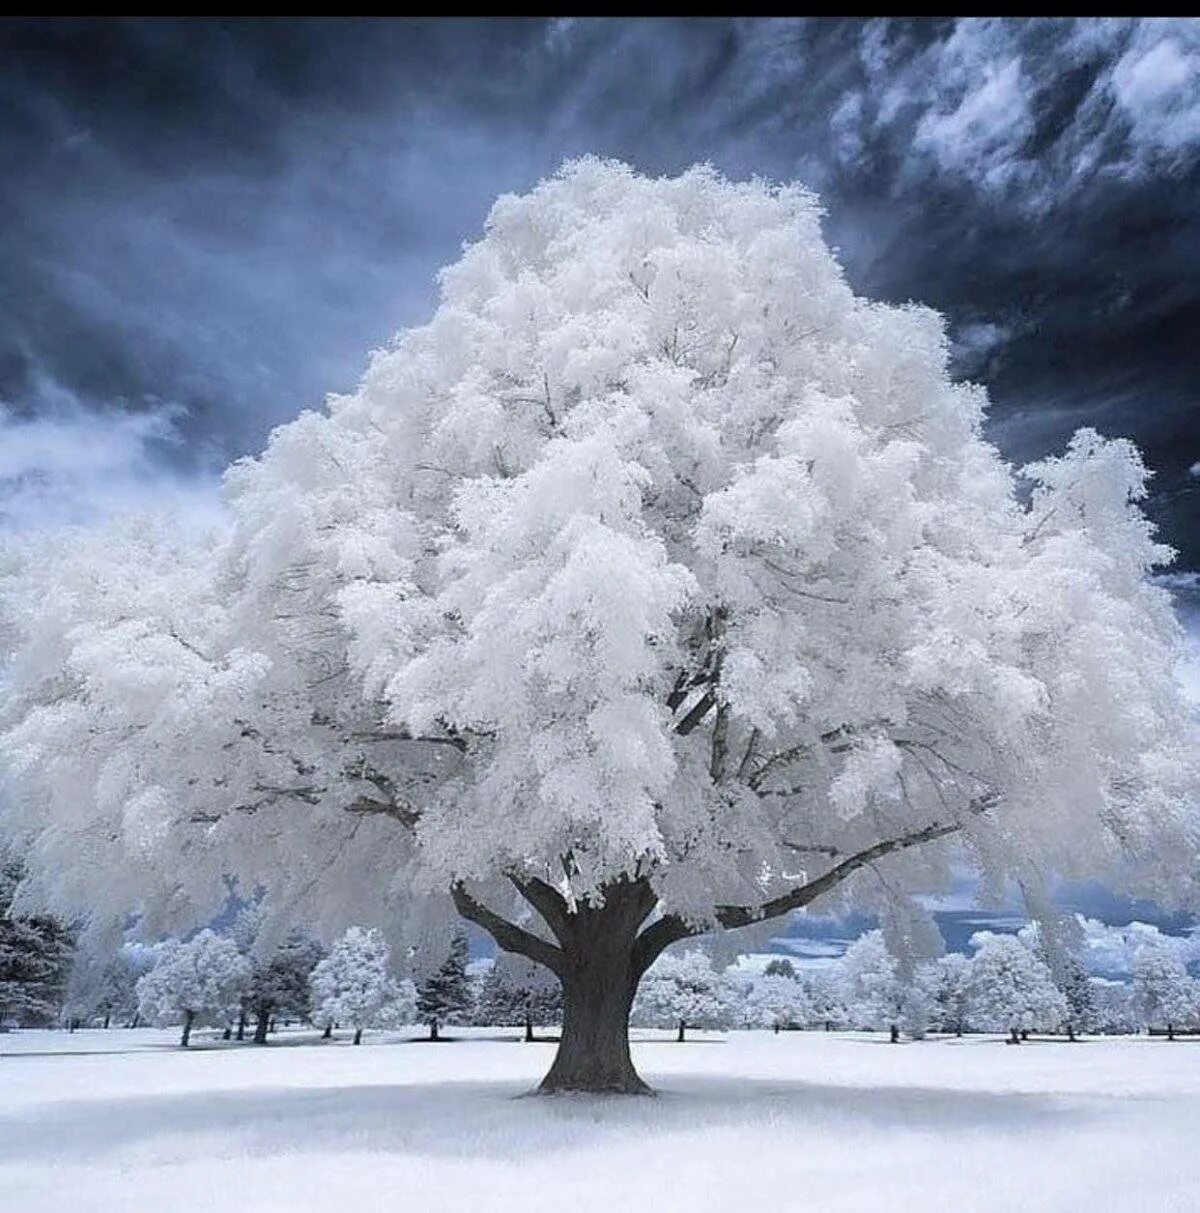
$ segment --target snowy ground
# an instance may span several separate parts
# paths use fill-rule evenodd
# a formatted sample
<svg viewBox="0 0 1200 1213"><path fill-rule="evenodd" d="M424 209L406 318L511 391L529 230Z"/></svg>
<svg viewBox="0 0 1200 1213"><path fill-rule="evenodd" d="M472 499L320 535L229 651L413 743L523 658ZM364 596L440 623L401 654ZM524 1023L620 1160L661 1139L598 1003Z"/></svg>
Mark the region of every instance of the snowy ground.
<svg viewBox="0 0 1200 1213"><path fill-rule="evenodd" d="M474 1213L555 1208L581 1213L647 1208L694 1213L750 1208L983 1213L1018 1210L1194 1210L1200 1207L1200 1042L1133 1039L1006 1046L994 1039L942 1040L894 1046L871 1036L820 1033L712 1035L681 1046L640 1033L636 1062L661 1093L654 1099L521 1098L550 1062L552 1044L521 1044L512 1033L480 1031L438 1046L376 1035L359 1048L285 1036L268 1048L206 1045L186 1052L171 1047L175 1033L113 1030L75 1033L26 1032L0 1036L0 1207L7 1213L158 1211Z"/></svg>

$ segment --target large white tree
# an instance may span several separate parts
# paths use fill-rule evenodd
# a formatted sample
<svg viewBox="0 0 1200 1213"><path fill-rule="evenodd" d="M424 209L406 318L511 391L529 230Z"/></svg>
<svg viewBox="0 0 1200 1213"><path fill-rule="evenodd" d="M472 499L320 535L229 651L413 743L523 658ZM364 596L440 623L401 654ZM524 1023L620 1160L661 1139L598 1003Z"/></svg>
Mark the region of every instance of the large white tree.
<svg viewBox="0 0 1200 1213"><path fill-rule="evenodd" d="M670 942L786 914L836 890L876 907L942 881L964 845L989 872L1035 886L1042 870L1094 875L1106 867L1177 893L1194 873L1189 726L1174 675L1180 636L1167 596L1146 574L1169 556L1138 509L1147 475L1133 446L1081 431L1064 455L1015 472L983 438L984 392L950 380L944 326L934 312L856 299L821 235L819 206L805 189L726 181L708 167L660 180L589 158L494 206L482 238L441 274L437 313L374 357L358 390L277 430L264 453L227 473L228 530L203 543L147 521L92 542L80 535L9 547L4 602L13 658L2 713L8 792L4 823L31 855L30 898L120 914L136 905L147 923L194 919L225 898L227 876L268 891L273 914L305 913L334 925L415 918L414 897L450 894L462 914L558 975L564 986L564 1034L544 1089L642 1090L627 1049L627 1017L640 977Z"/></svg>

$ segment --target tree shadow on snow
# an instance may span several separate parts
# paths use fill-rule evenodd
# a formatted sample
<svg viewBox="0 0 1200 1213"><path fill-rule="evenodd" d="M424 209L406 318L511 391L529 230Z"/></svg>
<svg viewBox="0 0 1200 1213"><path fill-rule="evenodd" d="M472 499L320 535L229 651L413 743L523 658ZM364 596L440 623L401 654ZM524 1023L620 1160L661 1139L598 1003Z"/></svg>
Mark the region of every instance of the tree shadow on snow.
<svg viewBox="0 0 1200 1213"><path fill-rule="evenodd" d="M467 1081L323 1088L286 1088L143 1095L105 1101L65 1101L44 1105L0 1124L0 1161L95 1161L112 1154L122 1163L150 1159L160 1163L233 1153L259 1156L376 1151L425 1156L519 1159L596 1145L598 1140L635 1133L669 1137L702 1129L755 1128L783 1137L817 1130L851 1134L865 1127L982 1133L1055 1126L1100 1114L1051 1096L937 1089L835 1086L791 1081L690 1076L669 1079L653 1099L571 1096L516 1100L529 1089L514 1081Z"/></svg>

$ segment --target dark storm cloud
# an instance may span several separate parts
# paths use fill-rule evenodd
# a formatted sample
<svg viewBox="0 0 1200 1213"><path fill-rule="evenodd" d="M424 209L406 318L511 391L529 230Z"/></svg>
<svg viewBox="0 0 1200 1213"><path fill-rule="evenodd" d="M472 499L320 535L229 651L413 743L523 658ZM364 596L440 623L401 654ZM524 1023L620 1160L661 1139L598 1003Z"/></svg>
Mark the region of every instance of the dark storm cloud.
<svg viewBox="0 0 1200 1213"><path fill-rule="evenodd" d="M129 478L144 485L146 466L204 467L258 446L270 426L354 383L368 350L429 311L433 272L476 232L495 194L527 187L567 156L588 152L623 157L645 171L670 172L705 158L729 173L804 180L820 191L830 214L826 228L858 290L885 298L927 301L950 316L959 369L988 383L995 403L993 433L1015 459L1051 451L1080 423L1135 437L1158 472L1154 509L1188 563L1200 563L1196 480L1200 321L1198 179L1200 144L1200 32L1185 22L397 22L12 24L0 29L0 145L8 165L0 180L0 383L0 436L36 481L42 456L29 445L31 415L71 442L78 419L116 409L171 419L169 435L120 422Z"/></svg>

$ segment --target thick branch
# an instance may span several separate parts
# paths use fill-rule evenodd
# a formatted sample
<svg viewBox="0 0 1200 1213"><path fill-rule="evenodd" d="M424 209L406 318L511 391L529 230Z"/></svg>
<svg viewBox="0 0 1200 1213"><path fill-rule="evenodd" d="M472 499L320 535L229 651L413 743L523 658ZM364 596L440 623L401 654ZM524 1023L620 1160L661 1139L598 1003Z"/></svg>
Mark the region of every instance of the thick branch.
<svg viewBox="0 0 1200 1213"><path fill-rule="evenodd" d="M882 857L954 834L964 828L961 821L945 823L934 822L922 828L894 838L881 841L850 856L821 875L781 896L756 906L717 906L715 914L717 922L726 929L734 929L778 917L807 905L845 880L856 871ZM705 933L708 928L702 924L691 923L677 915L671 914L658 919L643 931L636 941L634 953L636 972L642 975L666 947L685 938ZM971 802L970 813L982 813L995 805L998 798L990 793ZM836 848L802 848L818 852L837 854Z"/></svg>
<svg viewBox="0 0 1200 1213"><path fill-rule="evenodd" d="M884 856L953 834L962 828L962 822L940 823L934 822L920 830L895 838L882 841L849 857L819 877L779 897L755 907L735 906L718 906L716 912L717 921L725 928L736 928L780 916L809 904L818 897L841 883L857 870Z"/></svg>
<svg viewBox="0 0 1200 1213"><path fill-rule="evenodd" d="M523 897L534 907L561 943L566 941L571 932L570 911L564 898L553 886L537 877L524 878L510 873L509 880Z"/></svg>
<svg viewBox="0 0 1200 1213"><path fill-rule="evenodd" d="M459 914L486 930L502 949L523 955L543 965L561 977L566 968L565 956L561 949L502 917L479 902L468 893L462 883L458 882L451 887L451 894Z"/></svg>

